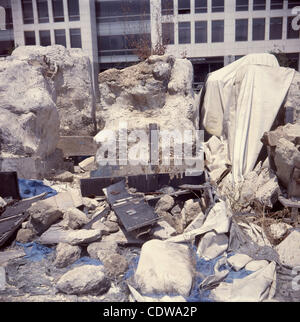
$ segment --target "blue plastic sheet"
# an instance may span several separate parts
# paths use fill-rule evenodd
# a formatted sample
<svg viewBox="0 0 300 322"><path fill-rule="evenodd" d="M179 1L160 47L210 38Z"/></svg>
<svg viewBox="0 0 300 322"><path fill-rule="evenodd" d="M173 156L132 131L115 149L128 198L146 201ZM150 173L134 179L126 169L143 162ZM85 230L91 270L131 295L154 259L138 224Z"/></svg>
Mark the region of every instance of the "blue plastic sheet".
<svg viewBox="0 0 300 322"><path fill-rule="evenodd" d="M47 192L47 195L43 198L45 199L53 196L57 194L57 191L53 189L48 186L44 185L43 181L37 180L18 179L20 195L22 199L28 198L36 196L45 192Z"/></svg>
<svg viewBox="0 0 300 322"><path fill-rule="evenodd" d="M84 265L92 265L99 266L104 264L99 260L95 259L85 256L83 257L82 257L72 264L70 267L71 268Z"/></svg>
<svg viewBox="0 0 300 322"><path fill-rule="evenodd" d="M52 251L53 253L53 249L50 248L34 242L28 243L21 243L17 242L16 244L19 246L23 247L26 255L23 257L31 261L36 262L40 261L47 257Z"/></svg>

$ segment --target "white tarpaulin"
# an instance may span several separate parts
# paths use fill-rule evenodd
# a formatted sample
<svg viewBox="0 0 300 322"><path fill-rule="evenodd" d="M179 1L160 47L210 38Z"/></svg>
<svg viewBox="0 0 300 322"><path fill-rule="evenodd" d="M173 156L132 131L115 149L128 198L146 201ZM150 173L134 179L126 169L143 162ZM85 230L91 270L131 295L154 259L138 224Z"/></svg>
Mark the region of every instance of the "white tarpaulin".
<svg viewBox="0 0 300 322"><path fill-rule="evenodd" d="M204 102L201 111L203 124L206 130L211 134L218 136L223 136L228 139L229 157L232 164L232 171L234 183L243 178L242 176L252 170L262 147L260 140L265 131L269 131L284 100L293 78L295 70L288 68L279 67L275 56L268 54L251 54L211 74L208 79L206 85Z"/></svg>

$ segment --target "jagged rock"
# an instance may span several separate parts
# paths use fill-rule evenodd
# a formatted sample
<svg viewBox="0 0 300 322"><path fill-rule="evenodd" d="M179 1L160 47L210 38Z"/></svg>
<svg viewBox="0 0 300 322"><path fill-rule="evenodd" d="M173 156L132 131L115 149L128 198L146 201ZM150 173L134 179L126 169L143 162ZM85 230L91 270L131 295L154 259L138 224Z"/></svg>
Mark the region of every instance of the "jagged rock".
<svg viewBox="0 0 300 322"><path fill-rule="evenodd" d="M73 178L73 174L68 171L65 171L61 173L54 176L53 179L54 181L67 182L73 182L74 176Z"/></svg>
<svg viewBox="0 0 300 322"><path fill-rule="evenodd" d="M98 253L100 252L104 254L108 254L117 253L119 252L118 245L117 243L112 241L107 241L103 240L100 242L96 242L92 243L87 247L87 251L90 257L96 259L98 259Z"/></svg>
<svg viewBox="0 0 300 322"><path fill-rule="evenodd" d="M178 234L179 234L183 233L186 223L185 224L185 219L182 215L182 213L178 213L173 215L173 220L172 222L174 222L173 226ZM171 222L170 220L168 221Z"/></svg>
<svg viewBox="0 0 300 322"><path fill-rule="evenodd" d="M88 244L100 240L102 235L101 231L93 229L88 230L84 229L78 230L65 230L58 225L52 225L48 230L43 233L37 241L42 244L48 245L62 243L67 243L72 245Z"/></svg>
<svg viewBox="0 0 300 322"><path fill-rule="evenodd" d="M95 210L98 206L99 204L97 200L85 197L82 198L84 206L88 208L90 210Z"/></svg>
<svg viewBox="0 0 300 322"><path fill-rule="evenodd" d="M250 262L254 260L249 256L245 254L236 254L227 259L227 261L232 268L236 271L238 271L244 267Z"/></svg>
<svg viewBox="0 0 300 322"><path fill-rule="evenodd" d="M89 220L85 213L76 208L69 208L65 213L63 217L63 222L59 224L62 225L64 227L74 229L78 229L89 222Z"/></svg>
<svg viewBox="0 0 300 322"><path fill-rule="evenodd" d="M112 130L119 129L119 124L120 120L125 121L129 134L134 130L148 130L149 124L157 124L160 130L181 131L189 129L194 131L193 116L195 107L194 104L194 95L192 87L193 79L193 68L191 63L186 59L176 59L172 56L150 57L145 61L122 70L111 69L99 74L99 83L101 112L97 113L97 119L101 118L106 121L103 125L103 131L100 131L94 139L101 146L106 139L103 137L104 130ZM96 154L96 162L101 165L101 154ZM179 139L178 134L174 140Z"/></svg>
<svg viewBox="0 0 300 322"><path fill-rule="evenodd" d="M27 243L33 241L35 239L36 235L34 231L30 229L23 229L23 228L19 230L16 237L16 241L20 242L21 243Z"/></svg>
<svg viewBox="0 0 300 322"><path fill-rule="evenodd" d="M103 272L101 267L97 266L89 265L82 265L84 266L77 267L69 271L59 278L56 286L58 290L64 293L69 294L74 294L81 295L85 294L94 295L100 295L108 291L110 287L110 283Z"/></svg>
<svg viewBox="0 0 300 322"><path fill-rule="evenodd" d="M109 234L109 230L107 226L102 222L99 220L92 224L91 228L93 229L97 229L101 231L103 235L105 235Z"/></svg>
<svg viewBox="0 0 300 322"><path fill-rule="evenodd" d="M155 206L155 212L158 213L165 212L169 210L173 207L174 203L174 198L168 195L165 195L159 199Z"/></svg>
<svg viewBox="0 0 300 322"><path fill-rule="evenodd" d="M55 103L59 114L60 124L60 135L93 135L95 130L95 99L93 89L92 73L91 64L89 58L82 49L66 49L64 46L56 45L44 47L42 46L19 46L12 54L13 61L18 60L20 63L29 65L31 69L35 71L36 75L29 75L25 73L26 69L21 66L16 68L11 76L16 78L11 82L15 88L24 88L25 92L15 91L20 102L25 100L22 96L28 96L30 102L34 102L33 98L33 92L27 90L32 84L34 89L40 78L43 84L42 89L51 89L51 107L59 118L55 107ZM53 117L49 111L44 117L45 124L39 121L38 125L41 129L41 133L45 132L50 134L54 137L58 134L57 130L52 132L54 124L59 127L57 120L50 129L49 127ZM40 96L34 96L45 99L49 96L46 91L42 92L40 89ZM4 79L7 84L8 78L3 75ZM35 106L39 106L39 101L37 101ZM40 143L46 146L45 141ZM20 82L19 87L16 81ZM41 107L46 104L40 104ZM27 84L26 88L23 84Z"/></svg>
<svg viewBox="0 0 300 322"><path fill-rule="evenodd" d="M173 216L176 215L181 214L181 209L179 205L176 205L172 208L171 213Z"/></svg>
<svg viewBox="0 0 300 322"><path fill-rule="evenodd" d="M170 242L156 240L152 240L147 242L142 246L140 258L137 269L134 276L134 280L143 294L167 294L188 296L190 292L193 281L193 266L190 251L188 246Z"/></svg>
<svg viewBox="0 0 300 322"><path fill-rule="evenodd" d="M166 221L162 220L158 222L157 223L153 229L152 231L153 237L160 239L167 239L176 234L176 230L169 224Z"/></svg>
<svg viewBox="0 0 300 322"><path fill-rule="evenodd" d="M276 241L281 239L285 237L289 231L290 230L293 228L292 226L282 222L278 222L280 223L274 223L270 225L268 229L269 233L270 234L272 239Z"/></svg>
<svg viewBox="0 0 300 322"><path fill-rule="evenodd" d="M108 229L106 230L110 233L113 233L118 232L120 228L119 229L119 225L115 222L110 221L106 221L104 224L104 226Z"/></svg>
<svg viewBox="0 0 300 322"><path fill-rule="evenodd" d="M0 196L0 209L5 207L7 205L6 201L2 198Z"/></svg>
<svg viewBox="0 0 300 322"><path fill-rule="evenodd" d="M62 209L59 209L55 200L55 196L47 199L38 201L31 206L28 210L30 217L29 221L32 226L37 233L40 234L47 230L50 226L60 219L63 215Z"/></svg>
<svg viewBox="0 0 300 322"><path fill-rule="evenodd" d="M125 257L117 253L111 253L100 251L97 252L99 260L103 263L105 270L108 276L113 277L118 277L126 272L128 268L128 263Z"/></svg>
<svg viewBox="0 0 300 322"><path fill-rule="evenodd" d="M281 262L285 265L294 268L292 267L300 266L300 232L298 231L292 231L276 248L277 251Z"/></svg>
<svg viewBox="0 0 300 322"><path fill-rule="evenodd" d="M202 213L202 211L199 203L198 202L194 202L193 199L190 199L185 202L184 207L182 211L182 216L185 223L185 225L187 225L193 221L197 216L198 215Z"/></svg>
<svg viewBox="0 0 300 322"><path fill-rule="evenodd" d="M34 59L30 59L12 55L6 59L0 61L0 112L1 116L0 121L0 128L1 154L5 156L9 155L22 156L32 156L39 157L43 159L50 155L55 151L59 136L59 117L55 101L55 92L49 83L49 81L43 74L40 64L35 65ZM21 46L14 51L21 53L26 47ZM35 51L35 46L31 46L31 51Z"/></svg>
<svg viewBox="0 0 300 322"><path fill-rule="evenodd" d="M113 211L111 211L108 216L107 219L109 221L118 223L116 222L118 222L118 218Z"/></svg>
<svg viewBox="0 0 300 322"><path fill-rule="evenodd" d="M66 243L59 243L56 248L56 257L54 263L55 267L61 268L65 267L73 263L80 258L81 252L81 248L78 246L73 246Z"/></svg>

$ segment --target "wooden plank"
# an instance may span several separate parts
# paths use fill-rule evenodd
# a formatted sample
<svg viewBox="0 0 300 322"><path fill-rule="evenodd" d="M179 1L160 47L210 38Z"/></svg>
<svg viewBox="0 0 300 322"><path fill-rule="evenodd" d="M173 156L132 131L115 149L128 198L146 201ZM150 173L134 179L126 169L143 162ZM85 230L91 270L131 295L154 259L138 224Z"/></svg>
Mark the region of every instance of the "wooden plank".
<svg viewBox="0 0 300 322"><path fill-rule="evenodd" d="M57 148L62 150L63 154L65 157L76 156L93 156L96 154L97 148L97 144L93 141L93 137L89 136L61 136L58 143Z"/></svg>

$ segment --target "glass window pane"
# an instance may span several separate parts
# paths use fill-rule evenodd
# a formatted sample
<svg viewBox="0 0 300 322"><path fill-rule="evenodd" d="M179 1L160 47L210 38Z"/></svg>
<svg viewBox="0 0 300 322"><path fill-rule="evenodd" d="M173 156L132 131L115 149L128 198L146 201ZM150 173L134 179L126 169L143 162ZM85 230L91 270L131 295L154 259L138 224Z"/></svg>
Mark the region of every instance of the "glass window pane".
<svg viewBox="0 0 300 322"><path fill-rule="evenodd" d="M174 23L163 23L162 26L162 41L164 45L173 44L174 44Z"/></svg>
<svg viewBox="0 0 300 322"><path fill-rule="evenodd" d="M179 22L178 24L179 44L184 44L191 43L191 33L190 22Z"/></svg>
<svg viewBox="0 0 300 322"><path fill-rule="evenodd" d="M212 0L212 12L224 12L224 0Z"/></svg>
<svg viewBox="0 0 300 322"><path fill-rule="evenodd" d="M247 41L248 39L248 19L237 19L236 21L235 36L236 34L235 40L238 41Z"/></svg>
<svg viewBox="0 0 300 322"><path fill-rule="evenodd" d="M195 13L207 13L207 0L195 0Z"/></svg>
<svg viewBox="0 0 300 322"><path fill-rule="evenodd" d="M288 0L288 8L291 9L297 6L300 6L300 0Z"/></svg>
<svg viewBox="0 0 300 322"><path fill-rule="evenodd" d="M271 10L279 9L283 9L283 4L284 0L271 0Z"/></svg>
<svg viewBox="0 0 300 322"><path fill-rule="evenodd" d="M255 18L254 20L253 18L252 35L252 39L255 40L265 40L265 18Z"/></svg>
<svg viewBox="0 0 300 322"><path fill-rule="evenodd" d="M178 14L190 14L190 0L178 0Z"/></svg>
<svg viewBox="0 0 300 322"><path fill-rule="evenodd" d="M40 45L43 46L49 46L51 45L51 41L50 32L49 30L41 30L39 31L40 41Z"/></svg>
<svg viewBox="0 0 300 322"><path fill-rule="evenodd" d="M59 29L61 30L54 30L55 36L55 44L65 46L66 48L66 34L64 29Z"/></svg>
<svg viewBox="0 0 300 322"><path fill-rule="evenodd" d="M213 20L212 23L212 42L224 42L224 20Z"/></svg>
<svg viewBox="0 0 300 322"><path fill-rule="evenodd" d="M37 4L38 18L39 23L48 23L49 21L48 8L48 4L47 0L37 0Z"/></svg>
<svg viewBox="0 0 300 322"><path fill-rule="evenodd" d="M80 20L79 5L79 0L68 0L68 8L69 20L72 21L76 21Z"/></svg>
<svg viewBox="0 0 300 322"><path fill-rule="evenodd" d="M196 21L195 24L195 43L207 43L207 21Z"/></svg>
<svg viewBox="0 0 300 322"><path fill-rule="evenodd" d="M174 11L174 7L173 0L161 0L161 5L162 15L173 15Z"/></svg>
<svg viewBox="0 0 300 322"><path fill-rule="evenodd" d="M81 30L78 28L73 28L75 29L70 29L70 34L71 48L82 48L81 37Z"/></svg>
<svg viewBox="0 0 300 322"><path fill-rule="evenodd" d="M249 0L236 0L236 11L248 11L249 7Z"/></svg>
<svg viewBox="0 0 300 322"><path fill-rule="evenodd" d="M63 1L61 0L52 0L53 13L54 21L55 22L63 22L64 20L64 12Z"/></svg>
<svg viewBox="0 0 300 322"><path fill-rule="evenodd" d="M287 39L298 39L299 37L300 31L297 31L292 28L292 20L296 17L288 17L287 22Z"/></svg>
<svg viewBox="0 0 300 322"><path fill-rule="evenodd" d="M23 23L26 24L30 24L34 23L33 8L32 4L32 0L22 0L22 4L23 18Z"/></svg>
<svg viewBox="0 0 300 322"><path fill-rule="evenodd" d="M35 32L33 31L25 31L24 34L25 41L25 45L36 45Z"/></svg>
<svg viewBox="0 0 300 322"><path fill-rule="evenodd" d="M273 17L271 18L270 19L270 40L282 39L282 28L283 18L281 17Z"/></svg>
<svg viewBox="0 0 300 322"><path fill-rule="evenodd" d="M253 10L265 10L266 8L266 0L253 0Z"/></svg>

